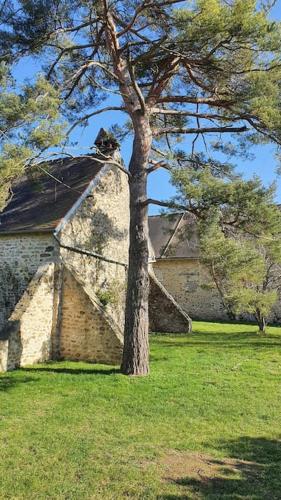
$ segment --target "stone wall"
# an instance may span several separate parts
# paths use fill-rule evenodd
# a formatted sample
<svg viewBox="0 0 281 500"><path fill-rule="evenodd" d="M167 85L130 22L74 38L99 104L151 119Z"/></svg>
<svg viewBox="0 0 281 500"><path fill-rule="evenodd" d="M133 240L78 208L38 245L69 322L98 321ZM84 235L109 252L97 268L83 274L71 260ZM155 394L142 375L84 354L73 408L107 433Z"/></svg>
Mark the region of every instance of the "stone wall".
<svg viewBox="0 0 281 500"><path fill-rule="evenodd" d="M127 272L128 248L129 205L128 179L125 173L111 165L106 165L91 184L91 188L84 193L60 225L60 230L56 236L62 245L99 254L103 259L78 253L60 246L52 234L9 235L0 237L0 276L4 276L4 270L11 270L13 278L6 271L6 280L2 280L0 325L2 329L0 344L0 369L4 370L52 358L82 359L110 363L120 362L123 342L122 337ZM52 272L41 276L40 265L52 262ZM61 271L66 268L65 274Z"/></svg>
<svg viewBox="0 0 281 500"><path fill-rule="evenodd" d="M54 303L54 272L55 264L51 263L40 266L17 305L0 336L0 369L4 371L18 367L48 360L52 357L52 342Z"/></svg>
<svg viewBox="0 0 281 500"><path fill-rule="evenodd" d="M101 174L88 194L83 201L62 225L58 235L60 242L64 245L100 254L108 260L118 261L118 263L110 262L90 256L80 254L61 247L61 257L65 265L88 288L90 296L98 297L102 303L106 305L107 313L112 316L113 321L123 330L127 271L126 266L128 259L129 199L128 176L116 167L110 165L103 168Z"/></svg>
<svg viewBox="0 0 281 500"><path fill-rule="evenodd" d="M153 263L153 269L158 279L162 283L188 315L194 320L219 321L229 321L228 316L223 306L218 293L206 268L202 265L198 259L160 259ZM281 322L281 300L273 307L273 312L269 319L270 322ZM253 321L253 317L247 314L239 316L239 320Z"/></svg>
<svg viewBox="0 0 281 500"><path fill-rule="evenodd" d="M93 362L108 363L115 364L121 361L123 343L121 334L107 319L106 314L99 305L97 301L91 300L88 294L72 275L69 271L65 270L63 278L63 292L60 335L60 357L71 360L81 360Z"/></svg>
<svg viewBox="0 0 281 500"><path fill-rule="evenodd" d="M150 331L154 332L173 333L189 333L192 327L192 323L190 318L167 291L161 283L156 277L152 269L150 272L150 283L149 306L149 323Z"/></svg>
<svg viewBox="0 0 281 500"><path fill-rule="evenodd" d="M220 300L218 292L214 289L209 288L210 278L206 269L200 263L197 259L165 259L157 260L153 265L154 272L158 279L162 283L188 315L193 319L198 319L210 321L215 320L229 320Z"/></svg>
<svg viewBox="0 0 281 500"><path fill-rule="evenodd" d="M57 253L57 245L52 235L48 234L37 234L15 235L0 235L0 331L4 326L10 314L26 288L28 284L38 269L40 265L50 262L56 259Z"/></svg>

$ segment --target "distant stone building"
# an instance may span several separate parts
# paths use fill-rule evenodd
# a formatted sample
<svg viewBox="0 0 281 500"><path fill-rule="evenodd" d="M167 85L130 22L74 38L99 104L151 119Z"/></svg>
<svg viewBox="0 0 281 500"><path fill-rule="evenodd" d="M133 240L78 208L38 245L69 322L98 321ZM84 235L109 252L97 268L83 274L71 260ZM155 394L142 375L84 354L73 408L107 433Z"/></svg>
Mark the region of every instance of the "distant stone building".
<svg viewBox="0 0 281 500"><path fill-rule="evenodd" d="M192 319L211 320L228 320L227 316L217 292L209 288L210 278L207 271L200 261L199 248L199 242L195 218L188 214L178 213L180 214L151 216L149 219L149 227L152 246L154 250L154 259L153 268L156 276L165 287L174 297L177 301L188 313Z"/></svg>
<svg viewBox="0 0 281 500"><path fill-rule="evenodd" d="M123 342L124 310L128 255L129 197L127 174L114 163L117 153L112 151L116 147L115 143L104 144L101 134L99 139L107 151L113 154L112 160L105 162L95 155L70 159L59 159L39 168L19 179L12 187L13 196L0 217L0 371L52 359L88 360L93 362L120 363ZM151 269L150 320L152 330L176 332L188 331L189 317L159 282Z"/></svg>
<svg viewBox="0 0 281 500"><path fill-rule="evenodd" d="M180 214L150 216L149 221L150 237L152 246L154 250L153 261L153 269L156 276L166 289L189 315L193 319L208 321L225 321L229 320L218 293L206 268L200 261L200 253L196 219L190 214L178 213ZM281 302L279 301L274 308L270 321L277 323L281 323ZM239 319L254 320L249 315Z"/></svg>

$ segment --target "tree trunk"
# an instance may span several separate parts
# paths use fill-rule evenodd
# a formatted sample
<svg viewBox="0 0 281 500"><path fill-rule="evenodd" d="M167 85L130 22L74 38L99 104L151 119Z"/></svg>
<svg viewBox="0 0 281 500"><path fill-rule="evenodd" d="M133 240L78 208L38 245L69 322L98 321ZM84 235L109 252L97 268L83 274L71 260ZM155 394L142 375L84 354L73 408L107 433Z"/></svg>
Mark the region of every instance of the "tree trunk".
<svg viewBox="0 0 281 500"><path fill-rule="evenodd" d="M218 292L220 296L221 302L225 310L228 317L231 321L235 321L236 320L236 316L234 312L232 310L231 306L225 297L226 294L224 292L223 287L220 283L219 280L216 275L214 267L214 263L212 262L210 269L211 275L213 279Z"/></svg>
<svg viewBox="0 0 281 500"><path fill-rule="evenodd" d="M255 315L259 328L259 333L264 334L266 333L266 320L264 316L263 316L259 310L257 310Z"/></svg>
<svg viewBox="0 0 281 500"><path fill-rule="evenodd" d="M149 371L149 347L148 336L149 326L148 307L149 287L148 264L148 219L146 202L147 198L147 164L151 146L152 136L148 119L139 114L135 122L135 133L132 156L130 161L129 170L131 175L129 184L130 188L130 235L128 279L126 302L123 357L121 367L122 373L130 375L147 375Z"/></svg>

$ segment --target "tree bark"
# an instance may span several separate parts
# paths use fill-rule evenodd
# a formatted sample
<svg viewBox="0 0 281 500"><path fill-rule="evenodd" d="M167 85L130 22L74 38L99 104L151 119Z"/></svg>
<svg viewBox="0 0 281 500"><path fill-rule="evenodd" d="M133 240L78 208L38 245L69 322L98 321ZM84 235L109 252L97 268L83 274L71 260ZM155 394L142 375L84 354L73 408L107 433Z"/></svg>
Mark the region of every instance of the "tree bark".
<svg viewBox="0 0 281 500"><path fill-rule="evenodd" d="M210 267L210 272L218 292L219 293L222 304L225 309L227 315L231 321L235 321L236 320L236 316L232 310L230 305L226 299L225 298L225 294L221 285L218 278L217 277L215 271L214 264L213 261Z"/></svg>
<svg viewBox="0 0 281 500"><path fill-rule="evenodd" d="M107 22L106 31L107 48L112 58L114 68L114 72L119 83L120 92L123 98L124 106L131 118L134 130L133 150L129 166L130 178L129 177L130 199L129 260L124 331L124 345L121 372L128 375L145 375L149 373L149 354L148 331L149 327L148 308L149 287L148 264L148 235L147 198L147 167L152 141L152 133L150 128L148 108L135 79L134 71L128 56L126 60L121 55L118 35L113 15L108 8L107 0L104 0L104 15Z"/></svg>
<svg viewBox="0 0 281 500"><path fill-rule="evenodd" d="M124 336L124 347L121 368L122 373L129 375L147 375L149 371L149 347L148 336L149 326L148 307L149 287L148 264L148 235L147 194L147 164L151 146L152 137L148 117L141 115L140 111L136 111L134 118L135 135L133 145L133 150L130 162L129 169L131 175L129 183L130 189L130 234L129 259Z"/></svg>
<svg viewBox="0 0 281 500"><path fill-rule="evenodd" d="M264 334L266 333L266 320L264 316L263 316L259 310L257 310L255 315L259 328L259 333Z"/></svg>

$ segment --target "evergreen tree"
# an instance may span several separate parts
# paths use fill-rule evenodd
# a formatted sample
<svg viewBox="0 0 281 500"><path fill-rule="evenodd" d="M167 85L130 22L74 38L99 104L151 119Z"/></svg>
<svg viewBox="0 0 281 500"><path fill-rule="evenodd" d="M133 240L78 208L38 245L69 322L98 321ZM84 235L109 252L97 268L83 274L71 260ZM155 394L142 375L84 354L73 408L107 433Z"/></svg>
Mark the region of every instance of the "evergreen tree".
<svg viewBox="0 0 281 500"><path fill-rule="evenodd" d="M214 216L222 230L241 232L248 235L259 236L270 233L278 234L281 230L280 225L280 211L274 200L276 189L275 183L266 188L259 177L255 176L249 180L245 180L241 175L237 174L233 165L212 160L201 155L197 156L194 155L190 158L186 158L181 166L173 169L171 173L171 182L175 186L177 193L167 204L173 209L187 211L193 214L204 223L202 227L207 227Z"/></svg>
<svg viewBox="0 0 281 500"><path fill-rule="evenodd" d="M12 181L19 175L26 171L27 167L32 167L35 157L43 150L60 143L64 135L64 125L60 117L59 108L60 98L58 93L43 76L39 76L33 85L24 85L21 89L15 88L15 83L6 64L3 61L0 65L0 145L1 149L0 160L0 209L3 209L9 199L13 196L12 189Z"/></svg>
<svg viewBox="0 0 281 500"><path fill-rule="evenodd" d="M212 234L209 230L202 235L201 242L202 261L207 267L219 293L223 304L232 320L238 314L247 313L253 316L258 324L260 333L265 333L268 317L272 312L273 306L280 300L281 286L281 235L269 234L261 238L251 240L227 235L218 227L211 223Z"/></svg>
<svg viewBox="0 0 281 500"><path fill-rule="evenodd" d="M201 261L209 271L211 279L208 288L216 288L229 318L233 320L237 314L248 313L254 316L261 332L265 332L267 319L281 294L281 209L274 203L275 185L265 189L257 177L248 181L242 179L231 166L205 160L201 157L187 167L186 165L174 170L172 174L173 183L177 189L177 194L170 204L171 208L180 208L195 215L197 219L200 244ZM182 234L183 239L189 235Z"/></svg>
<svg viewBox="0 0 281 500"><path fill-rule="evenodd" d="M160 203L147 198L147 175L159 168L169 166L171 156L169 149L173 137L190 136L194 147L198 138L227 134L242 135L250 144L266 141L280 142L281 135L280 92L281 73L280 62L280 23L269 21L265 8L258 9L254 0L198 0L191 3L180 0L71 0L12 0L3 3L2 12L0 55L2 59L16 61L21 57L32 54L44 61L44 75L61 98L60 110L72 124L71 129L88 123L91 118L102 112L119 110L126 114L133 139L132 155L128 167L131 218L128 281L122 371L127 374L143 375L148 373L148 233L147 211L149 203ZM117 105L103 102L112 92L119 101ZM218 139L216 149L225 148Z"/></svg>

